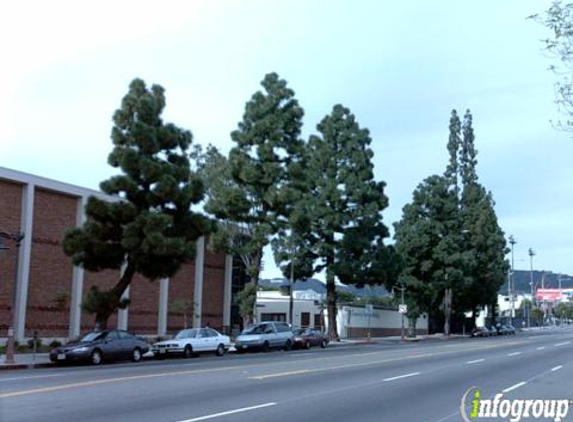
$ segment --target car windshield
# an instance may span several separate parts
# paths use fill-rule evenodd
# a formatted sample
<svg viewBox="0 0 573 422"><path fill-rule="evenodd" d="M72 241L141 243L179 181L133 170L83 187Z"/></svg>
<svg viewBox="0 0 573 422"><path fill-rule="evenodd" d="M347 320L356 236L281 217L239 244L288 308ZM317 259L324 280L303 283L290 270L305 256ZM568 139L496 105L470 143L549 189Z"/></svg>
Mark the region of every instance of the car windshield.
<svg viewBox="0 0 573 422"><path fill-rule="evenodd" d="M106 337L107 333L108 332L92 332L88 333L78 341L83 342L89 342L97 340L100 340Z"/></svg>
<svg viewBox="0 0 573 422"><path fill-rule="evenodd" d="M309 333L309 330L305 329L296 329L294 332L295 335L301 335Z"/></svg>
<svg viewBox="0 0 573 422"><path fill-rule="evenodd" d="M249 335L252 334L260 334L264 333L265 326L257 325L252 325L254 326L250 326L243 330L241 334Z"/></svg>
<svg viewBox="0 0 573 422"><path fill-rule="evenodd" d="M174 339L180 339L191 338L195 338L197 335L198 330L196 329L186 329L188 330L183 330L177 333L174 337Z"/></svg>

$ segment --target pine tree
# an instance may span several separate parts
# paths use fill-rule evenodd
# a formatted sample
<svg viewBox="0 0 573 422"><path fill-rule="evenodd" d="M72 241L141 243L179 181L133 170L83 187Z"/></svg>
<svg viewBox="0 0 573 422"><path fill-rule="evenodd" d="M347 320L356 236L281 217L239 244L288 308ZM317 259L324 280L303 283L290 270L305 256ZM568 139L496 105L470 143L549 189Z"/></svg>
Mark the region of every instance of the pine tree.
<svg viewBox="0 0 573 422"><path fill-rule="evenodd" d="M241 256L246 266L246 271L253 284L257 285L262 263L263 249L286 223L294 192L290 181L300 170L304 147L300 134L302 124L303 110L299 105L294 93L276 73L269 73L262 82L263 90L255 93L245 107L245 112L237 130L231 132L231 137L235 144L226 163L220 156L216 158L227 182L217 183L209 193L206 209L222 221L213 237L218 247Z"/></svg>
<svg viewBox="0 0 573 422"><path fill-rule="evenodd" d="M313 272L326 271L327 302L329 334L334 339L338 338L336 319L337 314L335 280L337 276L341 282L362 283L372 280L375 268L372 263L376 257L380 257L379 249L384 247L382 240L388 236L388 231L382 222L381 211L387 207L388 200L384 192L385 183L374 180L372 157L373 153L370 147L371 139L367 129L361 129L350 110L340 105L335 105L330 115L326 116L317 126L320 135L312 135L309 141L308 164L308 176L306 180L312 182L309 191L298 204L304 211L308 220L308 227L304 235L307 242L303 250L307 259L311 259L314 264Z"/></svg>
<svg viewBox="0 0 573 422"><path fill-rule="evenodd" d="M86 204L86 221L83 227L68 231L64 241L64 251L72 260L75 265L82 265L87 271L116 270L123 269L118 282L111 290L102 292L96 286L90 291L84 301L84 309L95 314L95 329L104 329L110 316L116 309L128 305L121 297L137 272L152 280L174 275L184 262L189 262L195 257L195 239L211 231L211 222L201 214L191 211L191 206L202 200L204 191L201 181L191 170L187 152L192 142L191 133L161 119L161 115L165 105L164 88L155 84L149 90L141 79L135 79L130 85L128 94L122 100L121 108L116 111L113 117L112 139L114 147L108 158L109 164L122 172L99 184L104 193L118 197L117 201L107 202L92 196Z"/></svg>

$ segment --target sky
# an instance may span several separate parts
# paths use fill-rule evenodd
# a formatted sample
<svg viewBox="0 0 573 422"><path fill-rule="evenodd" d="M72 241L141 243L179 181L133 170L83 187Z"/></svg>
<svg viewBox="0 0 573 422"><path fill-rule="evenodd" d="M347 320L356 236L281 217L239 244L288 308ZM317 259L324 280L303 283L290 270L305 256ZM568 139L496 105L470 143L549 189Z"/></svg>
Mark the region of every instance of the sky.
<svg viewBox="0 0 573 422"><path fill-rule="evenodd" d="M548 68L553 61L543 52L541 39L549 35L545 28L526 17L549 8L549 0L489 0L472 2L455 0L370 1L302 0L276 1L235 0L219 1L93 1L23 1L4 4L0 38L3 64L0 68L0 166L91 188L116 172L107 165L113 111L118 108L131 80L138 77L166 88L167 101L164 119L192 131L195 143L215 145L225 153L233 146L229 135L241 119L246 101L258 90L265 73L276 72L289 83L305 112L303 136L316 132L316 125L338 102L350 108L360 124L371 131L376 178L386 182L390 206L382 213L387 226L400 219L403 206L411 200L413 191L424 178L444 171L447 159L448 121L452 108L463 114L468 107L473 114L480 182L494 195L500 225L507 235L515 236L514 260L516 269L530 269L529 248L534 248L533 269L573 274L573 134L556 130L550 123L561 118L554 102L554 84L557 78ZM281 276L270 253L266 253L263 277Z"/></svg>

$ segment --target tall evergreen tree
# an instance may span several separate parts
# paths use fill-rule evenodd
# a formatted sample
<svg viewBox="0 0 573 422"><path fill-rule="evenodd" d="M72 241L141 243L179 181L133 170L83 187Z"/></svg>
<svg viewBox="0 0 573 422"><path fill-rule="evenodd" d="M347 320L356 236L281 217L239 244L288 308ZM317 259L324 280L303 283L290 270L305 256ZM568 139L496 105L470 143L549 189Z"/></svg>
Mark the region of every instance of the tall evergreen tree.
<svg viewBox="0 0 573 422"><path fill-rule="evenodd" d="M117 308L127 306L121 297L137 272L152 280L174 275L183 263L191 261L195 256L195 240L211 230L210 220L198 213L191 211L191 206L202 200L204 191L201 181L191 170L187 151L192 141L191 133L161 119L161 115L165 105L164 88L154 84L149 90L141 79L135 79L130 85L128 94L122 100L121 108L116 111L113 117L112 139L114 147L108 158L109 164L122 172L99 184L102 192L119 197L116 202L107 202L92 196L86 206L86 221L83 227L71 230L66 235L63 246L66 254L72 258L73 263L91 271L123 268L117 284L111 290L102 292L96 287L90 290L84 302L84 309L95 314L95 329L105 329L108 319Z"/></svg>
<svg viewBox="0 0 573 422"><path fill-rule="evenodd" d="M310 190L299 204L309 218L308 228L305 235L308 242L305 249L307 258L314 258L315 265L312 272L326 271L328 322L330 336L334 339L338 338L336 319L337 314L335 280L337 276L341 282L361 283L367 280L371 280L376 269L373 265L374 259L379 256L379 248L384 247L382 240L388 236L388 230L382 222L381 211L387 207L388 200L384 192L385 183L375 181L372 161L373 153L370 147L371 140L368 130L360 128L353 114L346 108L340 105L335 105L330 115L326 116L317 126L320 135L312 135L309 141L308 166L308 180L312 182Z"/></svg>
<svg viewBox="0 0 573 422"><path fill-rule="evenodd" d="M230 133L235 145L230 152L227 164L223 164L231 182L220 184L211 193L207 201L207 210L223 221L214 237L221 247L225 247L229 252L241 255L244 259L247 274L253 283L257 285L263 257L263 249L285 223L294 194L290 182L291 178L300 173L301 164L304 148L300 135L302 124L303 111L295 97L294 91L287 87L287 83L274 73L269 73L262 82L263 91L256 92L246 104L245 112L237 130Z"/></svg>
<svg viewBox="0 0 573 422"><path fill-rule="evenodd" d="M495 302L499 288L505 282L508 266L505 256L508 250L503 232L498 223L494 208L495 204L492 195L480 184L476 170L477 162L477 151L475 147L475 137L472 125L472 115L468 109L464 117L463 130L463 139L460 151L460 172L463 184L463 189L461 195L461 212L465 244L464 247L469 257L466 268L469 284L461 300L467 309L475 312L480 308Z"/></svg>
<svg viewBox="0 0 573 422"><path fill-rule="evenodd" d="M448 310L446 301L453 297L446 297L448 289L451 289L463 279L462 260L459 247L458 220L458 202L454 192L451 188L450 178L434 175L424 180L414 192L412 202L404 207L402 219L395 226L396 248L403 261L403 267L399 280L406 288L406 296L409 307L408 317L412 320L417 319L421 313L430 313L438 304L439 298L444 298L443 306L447 322Z"/></svg>

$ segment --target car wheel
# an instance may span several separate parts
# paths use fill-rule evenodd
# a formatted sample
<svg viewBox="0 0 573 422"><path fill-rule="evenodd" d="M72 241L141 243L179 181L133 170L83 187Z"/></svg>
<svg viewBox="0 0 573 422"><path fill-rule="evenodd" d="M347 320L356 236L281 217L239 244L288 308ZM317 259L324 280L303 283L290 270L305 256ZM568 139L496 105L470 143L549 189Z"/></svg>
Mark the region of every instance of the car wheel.
<svg viewBox="0 0 573 422"><path fill-rule="evenodd" d="M305 343L305 349L310 349L311 347L310 341L307 340Z"/></svg>
<svg viewBox="0 0 573 422"><path fill-rule="evenodd" d="M96 349L92 352L91 357L91 363L94 365L99 365L102 363L103 359L103 357L101 351L98 349Z"/></svg>
<svg viewBox="0 0 573 422"><path fill-rule="evenodd" d="M265 341L262 346L261 349L261 351L266 353L267 352L269 351L269 345L268 341Z"/></svg>
<svg viewBox="0 0 573 422"><path fill-rule="evenodd" d="M136 347L133 351L132 356L132 360L133 362L137 362L141 361L142 357L142 354L140 348Z"/></svg>
<svg viewBox="0 0 573 422"><path fill-rule="evenodd" d="M320 346L322 347L320 348L324 348L323 349L327 347L328 343L327 341L323 339L321 342Z"/></svg>
<svg viewBox="0 0 573 422"><path fill-rule="evenodd" d="M287 340L285 344L284 350L286 351L290 351L292 348L292 344L291 340Z"/></svg>
<svg viewBox="0 0 573 422"><path fill-rule="evenodd" d="M215 352L217 356L223 356L225 353L225 348L223 344L219 344L217 347L216 352Z"/></svg>
<svg viewBox="0 0 573 422"><path fill-rule="evenodd" d="M183 357L186 358L191 358L193 355L193 351L191 345L186 345L183 351Z"/></svg>

